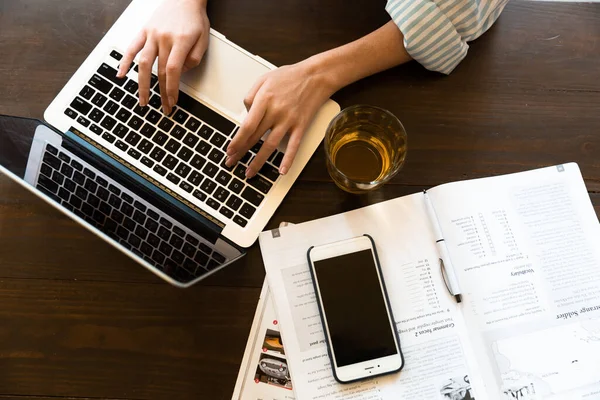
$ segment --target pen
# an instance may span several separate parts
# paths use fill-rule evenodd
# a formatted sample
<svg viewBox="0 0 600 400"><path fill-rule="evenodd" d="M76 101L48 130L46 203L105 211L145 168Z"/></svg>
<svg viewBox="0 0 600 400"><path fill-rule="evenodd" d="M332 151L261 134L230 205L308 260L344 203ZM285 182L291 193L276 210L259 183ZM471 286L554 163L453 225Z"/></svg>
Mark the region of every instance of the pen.
<svg viewBox="0 0 600 400"><path fill-rule="evenodd" d="M440 259L440 264L444 280L449 291L455 298L458 304L462 302L462 297L455 274L454 269L449 256L447 246L443 237L437 216L434 209L431 201L426 191L423 191L428 214L431 220L436 240L436 245Z"/></svg>

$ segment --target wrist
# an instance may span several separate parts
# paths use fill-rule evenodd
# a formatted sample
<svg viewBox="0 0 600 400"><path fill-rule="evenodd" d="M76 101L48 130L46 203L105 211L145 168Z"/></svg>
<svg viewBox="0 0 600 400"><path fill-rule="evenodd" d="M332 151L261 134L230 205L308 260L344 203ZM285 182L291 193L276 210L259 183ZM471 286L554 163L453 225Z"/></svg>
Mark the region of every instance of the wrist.
<svg viewBox="0 0 600 400"><path fill-rule="evenodd" d="M322 90L328 98L330 97L336 92L348 84L341 79L339 67L331 57L325 52L312 56L301 62L304 66L307 74L314 82L316 87Z"/></svg>

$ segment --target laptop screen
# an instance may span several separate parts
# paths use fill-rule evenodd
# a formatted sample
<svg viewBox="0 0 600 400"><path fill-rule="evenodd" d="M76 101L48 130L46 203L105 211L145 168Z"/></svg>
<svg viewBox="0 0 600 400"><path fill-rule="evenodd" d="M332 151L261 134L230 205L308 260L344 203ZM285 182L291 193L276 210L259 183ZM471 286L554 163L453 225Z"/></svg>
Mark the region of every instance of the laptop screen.
<svg viewBox="0 0 600 400"><path fill-rule="evenodd" d="M167 281L178 286L189 286L243 256L242 252L201 221L201 216L196 220L175 206L164 201L164 196L157 196L128 180L123 175L81 150L78 146L40 121L15 117L0 116L0 167L9 173L9 177L33 188L68 215L106 240L113 243L122 251Z"/></svg>

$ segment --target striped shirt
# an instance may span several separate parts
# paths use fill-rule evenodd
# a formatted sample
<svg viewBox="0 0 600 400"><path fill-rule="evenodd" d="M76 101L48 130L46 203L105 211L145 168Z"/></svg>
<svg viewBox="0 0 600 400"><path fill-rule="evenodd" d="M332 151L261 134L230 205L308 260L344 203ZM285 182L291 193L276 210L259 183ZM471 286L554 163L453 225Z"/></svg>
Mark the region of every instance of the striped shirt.
<svg viewBox="0 0 600 400"><path fill-rule="evenodd" d="M386 10L404 35L404 46L411 57L430 70L448 74L457 66L467 54L468 46L467 42L472 41L487 31L496 20L509 0L387 0Z"/></svg>

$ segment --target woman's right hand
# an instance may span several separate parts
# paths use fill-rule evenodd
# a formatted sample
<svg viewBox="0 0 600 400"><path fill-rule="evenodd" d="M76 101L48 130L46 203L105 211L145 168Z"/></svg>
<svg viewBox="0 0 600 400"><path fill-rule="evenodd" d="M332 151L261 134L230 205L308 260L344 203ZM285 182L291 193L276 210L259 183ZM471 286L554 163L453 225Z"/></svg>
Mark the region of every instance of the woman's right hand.
<svg viewBox="0 0 600 400"><path fill-rule="evenodd" d="M135 56L140 52L138 77L140 106L148 105L150 93L150 81L154 62L158 57L158 73L160 92L164 113L169 114L177 102L179 91L179 85L181 74L199 64L208 46L210 25L206 12L206 0L165 0L158 8L145 26L129 46L121 62L117 77L124 77Z"/></svg>

